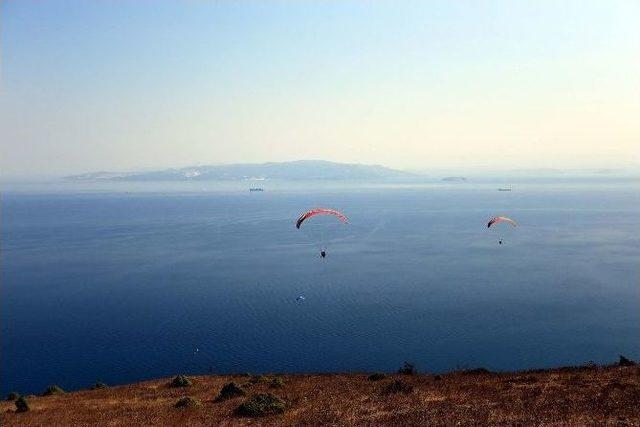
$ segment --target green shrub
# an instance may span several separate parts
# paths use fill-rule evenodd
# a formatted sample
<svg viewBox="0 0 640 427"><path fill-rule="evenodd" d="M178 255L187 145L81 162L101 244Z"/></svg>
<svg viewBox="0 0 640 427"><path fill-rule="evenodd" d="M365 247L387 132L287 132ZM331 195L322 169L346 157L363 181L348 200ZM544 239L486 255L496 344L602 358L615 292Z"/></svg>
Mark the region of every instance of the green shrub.
<svg viewBox="0 0 640 427"><path fill-rule="evenodd" d="M94 385L93 384L91 388L92 390L103 389L108 388L108 385L103 382L98 381Z"/></svg>
<svg viewBox="0 0 640 427"><path fill-rule="evenodd" d="M7 396L7 401L12 401L17 400L20 396L20 394L16 392L10 392Z"/></svg>
<svg viewBox="0 0 640 427"><path fill-rule="evenodd" d="M383 390L383 394L392 394L403 393L408 394L413 391L413 386L404 382L405 381L397 380L388 384Z"/></svg>
<svg viewBox="0 0 640 427"><path fill-rule="evenodd" d="M237 408L236 412L238 415L245 416L256 417L283 413L286 406L283 400L276 396L270 393L258 394L252 397L243 403Z"/></svg>
<svg viewBox="0 0 640 427"><path fill-rule="evenodd" d="M618 366L633 366L637 363L629 359L622 355L620 355L619 358Z"/></svg>
<svg viewBox="0 0 640 427"><path fill-rule="evenodd" d="M398 373L406 375L417 375L418 373L417 369L416 369L415 365L409 362L404 362L404 365L398 371Z"/></svg>
<svg viewBox="0 0 640 427"><path fill-rule="evenodd" d="M193 408L201 406L201 402L199 400L189 396L182 396L174 405L174 407L179 408Z"/></svg>
<svg viewBox="0 0 640 427"><path fill-rule="evenodd" d="M21 396L16 399L15 404L16 408L16 412L20 413L29 411L31 409L30 408L27 401L24 397Z"/></svg>
<svg viewBox="0 0 640 427"><path fill-rule="evenodd" d="M184 375L179 375L174 378L173 379L169 384L170 387L187 387L192 385L192 383L188 377Z"/></svg>
<svg viewBox="0 0 640 427"><path fill-rule="evenodd" d="M57 394L61 394L65 393L63 389L56 385L49 385L42 394L42 396L48 396Z"/></svg>
<svg viewBox="0 0 640 427"><path fill-rule="evenodd" d="M274 377L269 383L269 388L280 388L284 387L284 379L283 381L282 377Z"/></svg>
<svg viewBox="0 0 640 427"><path fill-rule="evenodd" d="M247 382L241 383L241 387L245 388L249 388L259 383L266 383L270 382L270 378L264 375L255 375L245 374L250 376Z"/></svg>
<svg viewBox="0 0 640 427"><path fill-rule="evenodd" d="M269 378L267 376L263 375L253 375L250 380L250 383L254 384L259 383L265 383L269 382Z"/></svg>
<svg viewBox="0 0 640 427"><path fill-rule="evenodd" d="M370 375L369 374L368 380L371 381L379 381L384 379L387 378L387 375L383 373L374 373Z"/></svg>
<svg viewBox="0 0 640 427"><path fill-rule="evenodd" d="M217 402L226 400L240 396L244 396L246 394L244 390L238 386L235 382L230 382L223 386L215 400Z"/></svg>

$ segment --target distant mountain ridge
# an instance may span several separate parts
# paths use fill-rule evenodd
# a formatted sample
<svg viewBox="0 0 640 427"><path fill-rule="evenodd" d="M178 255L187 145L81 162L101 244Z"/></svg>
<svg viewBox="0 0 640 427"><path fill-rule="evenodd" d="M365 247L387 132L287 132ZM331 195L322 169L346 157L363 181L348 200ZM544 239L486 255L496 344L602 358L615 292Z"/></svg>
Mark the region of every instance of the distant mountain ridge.
<svg viewBox="0 0 640 427"><path fill-rule="evenodd" d="M258 181L275 179L282 180L377 180L419 177L421 175L388 168L380 165L373 165L340 163L318 160L302 160L287 162L272 162L257 164L238 164L199 166L180 168L175 168L153 171L123 173L103 172L88 173L68 176L67 180L82 181L110 180L117 181L195 181L218 180L251 180Z"/></svg>

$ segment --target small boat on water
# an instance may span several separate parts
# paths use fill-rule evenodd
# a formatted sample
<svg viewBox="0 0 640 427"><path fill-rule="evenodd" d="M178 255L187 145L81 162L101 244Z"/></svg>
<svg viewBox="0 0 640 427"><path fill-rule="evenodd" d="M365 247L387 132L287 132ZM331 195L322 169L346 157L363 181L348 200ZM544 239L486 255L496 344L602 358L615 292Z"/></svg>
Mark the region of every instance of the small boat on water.
<svg viewBox="0 0 640 427"><path fill-rule="evenodd" d="M510 188L498 188L498 191L512 191L512 189Z"/></svg>
<svg viewBox="0 0 640 427"><path fill-rule="evenodd" d="M259 187L253 187L255 188L250 188L249 191L252 192L263 192L264 190L263 188Z"/></svg>

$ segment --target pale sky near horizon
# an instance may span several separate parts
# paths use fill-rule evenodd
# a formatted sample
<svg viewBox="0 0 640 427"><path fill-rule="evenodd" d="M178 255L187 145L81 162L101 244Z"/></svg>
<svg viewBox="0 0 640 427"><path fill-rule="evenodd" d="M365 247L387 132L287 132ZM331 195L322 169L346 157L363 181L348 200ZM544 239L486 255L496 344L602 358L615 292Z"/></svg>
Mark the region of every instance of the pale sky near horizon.
<svg viewBox="0 0 640 427"><path fill-rule="evenodd" d="M59 174L103 170L125 170L207 164L315 159L378 164L408 169L455 168L472 169L638 167L640 158L640 1L306 1L107 0L91 1L7 0L0 2L2 47L0 102L0 171L5 174Z"/></svg>

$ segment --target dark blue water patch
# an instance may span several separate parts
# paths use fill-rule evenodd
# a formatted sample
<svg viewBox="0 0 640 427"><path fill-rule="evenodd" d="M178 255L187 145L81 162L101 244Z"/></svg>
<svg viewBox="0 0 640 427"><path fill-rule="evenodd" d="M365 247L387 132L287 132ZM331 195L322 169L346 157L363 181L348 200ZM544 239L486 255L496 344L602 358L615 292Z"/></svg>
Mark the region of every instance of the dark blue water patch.
<svg viewBox="0 0 640 427"><path fill-rule="evenodd" d="M640 202L636 188L594 189L586 187L570 190L535 188L505 194L483 189L427 188L265 193L256 198L244 193L3 195L2 254L2 391L37 392L53 382L70 389L86 387L97 380L115 384L187 372L293 372L394 370L406 359L434 372L479 365L498 370L533 368L614 360L619 353L640 358L640 293L637 280L640 257ZM330 237L327 258L321 261L314 235L295 230L294 220L304 210L318 205L342 209L351 223ZM489 217L507 213L519 222L519 228L486 229Z"/></svg>

